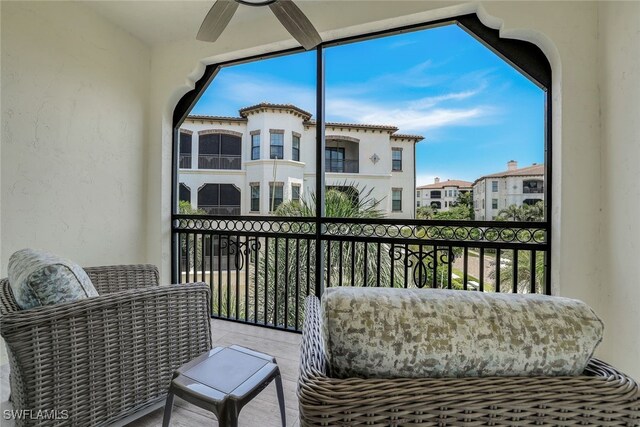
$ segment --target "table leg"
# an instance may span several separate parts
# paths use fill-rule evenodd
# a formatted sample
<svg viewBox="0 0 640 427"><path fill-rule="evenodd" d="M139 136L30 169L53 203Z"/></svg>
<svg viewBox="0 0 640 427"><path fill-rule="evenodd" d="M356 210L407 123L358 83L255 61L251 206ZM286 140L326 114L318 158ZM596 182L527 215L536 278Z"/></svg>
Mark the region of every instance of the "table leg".
<svg viewBox="0 0 640 427"><path fill-rule="evenodd" d="M278 369L275 380L276 384L277 394L280 410L281 415L282 427L286 427L286 421L285 406L283 388L281 376L280 372L278 367Z"/></svg>
<svg viewBox="0 0 640 427"><path fill-rule="evenodd" d="M169 427L172 413L172 410L174 397L173 393L169 392L167 396L164 412L163 423L163 427Z"/></svg>

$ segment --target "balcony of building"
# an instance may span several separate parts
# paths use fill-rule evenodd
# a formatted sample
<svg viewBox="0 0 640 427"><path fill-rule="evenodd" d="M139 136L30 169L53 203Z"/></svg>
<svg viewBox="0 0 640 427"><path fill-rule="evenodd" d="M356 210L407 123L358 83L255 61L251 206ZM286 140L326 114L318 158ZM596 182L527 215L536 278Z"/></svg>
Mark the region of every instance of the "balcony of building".
<svg viewBox="0 0 640 427"><path fill-rule="evenodd" d="M334 173L338 173L359 174L359 144L350 140L333 138L328 138L326 142L325 155L325 172Z"/></svg>

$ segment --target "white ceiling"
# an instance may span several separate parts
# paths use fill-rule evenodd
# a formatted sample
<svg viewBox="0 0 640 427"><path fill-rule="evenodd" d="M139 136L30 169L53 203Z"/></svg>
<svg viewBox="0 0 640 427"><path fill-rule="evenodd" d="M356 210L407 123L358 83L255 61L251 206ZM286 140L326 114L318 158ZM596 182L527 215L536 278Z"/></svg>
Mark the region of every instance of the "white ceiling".
<svg viewBox="0 0 640 427"><path fill-rule="evenodd" d="M129 1L109 0L91 1L81 0L86 5L116 25L122 28L148 45L156 45L175 41L194 40L202 21L215 0L141 0ZM325 31L359 23L364 23L421 11L426 9L452 5L461 1L405 0L294 0L321 33ZM288 34L281 26L268 7L253 7L240 5L230 24L230 29L234 27L242 34L242 26L252 26L258 22L262 25L273 25L282 28L283 36L287 38Z"/></svg>
<svg viewBox="0 0 640 427"><path fill-rule="evenodd" d="M152 45L160 44L179 40L194 39L202 21L213 4L215 0L197 1L167 1L139 0L137 1L89 1L83 2L108 20L122 28L147 44ZM266 18L270 12L268 8L244 7L240 6L234 16L230 25L236 25L248 20Z"/></svg>

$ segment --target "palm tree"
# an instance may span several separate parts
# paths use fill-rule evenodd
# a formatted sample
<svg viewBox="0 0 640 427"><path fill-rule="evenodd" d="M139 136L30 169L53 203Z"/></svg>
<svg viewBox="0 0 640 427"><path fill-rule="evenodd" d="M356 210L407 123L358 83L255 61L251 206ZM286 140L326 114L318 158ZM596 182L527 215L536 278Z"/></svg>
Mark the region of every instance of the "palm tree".
<svg viewBox="0 0 640 427"><path fill-rule="evenodd" d="M518 258L516 288L518 293L531 293L531 271L532 251L528 250L518 250ZM505 251L502 255L500 265L500 291L509 293L513 292L514 274L513 263L514 251ZM536 252L536 256L534 261L535 283L535 293L544 293L545 271L545 253L541 252ZM496 280L496 272L494 270L489 273L489 277ZM502 260L505 261L503 266Z"/></svg>
<svg viewBox="0 0 640 427"><path fill-rule="evenodd" d="M497 218L498 220L507 221L524 221L526 214L523 207L512 204L506 208L499 211Z"/></svg>
<svg viewBox="0 0 640 427"><path fill-rule="evenodd" d="M303 307L307 283L312 291L315 287L315 260L316 243L314 239L288 239L284 237L270 240L258 262L257 275L258 290L250 289L250 298L254 303L257 297L258 319L264 319L265 293L267 297L267 307L266 318L268 323L282 325L287 319L287 325L295 324L296 306ZM375 286L379 284L388 287L391 281L392 256L389 244L360 241L355 243L333 240L327 242L323 248L325 255L325 279L333 286ZM345 185L340 187L347 190L328 189L325 194L325 217L336 218L383 218L383 212L379 207L381 202L371 196L373 190L359 189L357 185ZM302 217L315 217L316 196L312 193L310 197L296 201L283 202L275 211L275 216ZM338 235L348 232L347 227L351 227L350 231L356 234L373 225L344 225L336 224ZM396 262L394 284L399 284L403 270ZM298 290L297 294L293 290L298 282L305 291ZM285 313L285 300L290 310ZM312 260L310 264L306 265L306 259ZM286 282L289 292L284 291ZM278 266L274 263L277 254ZM378 264L378 252L381 259Z"/></svg>

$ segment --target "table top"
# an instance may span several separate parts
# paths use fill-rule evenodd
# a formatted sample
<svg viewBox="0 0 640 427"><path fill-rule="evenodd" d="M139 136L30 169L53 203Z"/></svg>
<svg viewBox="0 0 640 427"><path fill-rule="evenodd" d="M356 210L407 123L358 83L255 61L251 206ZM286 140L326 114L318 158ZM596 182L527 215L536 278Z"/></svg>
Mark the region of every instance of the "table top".
<svg viewBox="0 0 640 427"><path fill-rule="evenodd" d="M173 385L208 400L220 401L229 397L240 399L264 385L265 381L270 380L277 369L275 359L271 356L235 345L228 347L217 347L179 368L174 376Z"/></svg>

